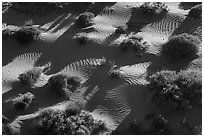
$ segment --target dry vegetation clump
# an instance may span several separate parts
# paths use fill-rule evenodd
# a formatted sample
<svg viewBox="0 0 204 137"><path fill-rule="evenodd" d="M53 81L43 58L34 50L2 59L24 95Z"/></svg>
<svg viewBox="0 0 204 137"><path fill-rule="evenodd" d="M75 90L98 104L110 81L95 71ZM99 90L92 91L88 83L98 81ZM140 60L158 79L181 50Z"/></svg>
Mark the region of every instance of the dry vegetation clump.
<svg viewBox="0 0 204 137"><path fill-rule="evenodd" d="M145 117L145 121L149 123L150 126L148 127L145 126L144 123L143 123L139 121L135 120L130 123L130 128L129 126L130 132L131 134L138 135L171 135L172 133L171 129L170 131L168 120L167 120L160 114L150 114Z"/></svg>
<svg viewBox="0 0 204 137"><path fill-rule="evenodd" d="M18 79L19 79L21 84L23 85L27 85L31 86L35 84L39 79L42 73L42 69L36 67L23 73L19 75Z"/></svg>
<svg viewBox="0 0 204 137"><path fill-rule="evenodd" d="M29 43L33 40L37 39L37 37L41 32L38 28L31 26L23 26L22 28L21 26L19 30L15 32L14 36L16 40L17 40L19 44L24 45Z"/></svg>
<svg viewBox="0 0 204 137"><path fill-rule="evenodd" d="M62 95L62 94L66 94L68 98L69 98L69 97L71 94L73 92L78 89L78 88L82 86L82 79L78 77L71 77L64 74L56 74L58 75L53 75L48 81L49 84L51 88L52 89L58 93Z"/></svg>
<svg viewBox="0 0 204 137"><path fill-rule="evenodd" d="M61 111L47 110L40 114L40 115L35 122L35 126L38 132L38 134L45 135L89 135L93 133L93 132L97 130L99 134L99 132L106 130L106 128L105 123L99 120L95 120L89 113L85 111L81 111L79 114L77 108L77 113L73 113L70 116L71 112L76 112L76 108L80 106L77 106L69 108L68 109L69 105L65 111Z"/></svg>
<svg viewBox="0 0 204 137"><path fill-rule="evenodd" d="M75 35L74 39L80 44L87 44L89 40L87 36L87 33L79 33Z"/></svg>
<svg viewBox="0 0 204 137"><path fill-rule="evenodd" d="M134 36L127 39L125 39L118 45L118 49L119 47L122 51L126 51L130 48L133 48L134 50L135 51L139 54L143 54L146 50L146 45L143 45L142 40L142 38L140 37L136 37Z"/></svg>
<svg viewBox="0 0 204 137"><path fill-rule="evenodd" d="M87 27L91 25L92 25L91 19L95 17L95 15L93 13L89 12L85 12L81 14L80 14L78 18L75 23L76 23L77 26L82 27L82 28Z"/></svg>
<svg viewBox="0 0 204 137"><path fill-rule="evenodd" d="M32 93L28 92L24 94L19 94L12 100L14 105L15 109L19 110L23 110L27 109L32 102L32 101L35 97Z"/></svg>
<svg viewBox="0 0 204 137"><path fill-rule="evenodd" d="M195 58L197 55L199 48L199 44L201 43L200 39L196 36L184 33L176 36L172 36L167 43L165 43L162 47L162 54L167 56L171 61L179 61L189 59Z"/></svg>
<svg viewBox="0 0 204 137"><path fill-rule="evenodd" d="M153 14L157 13L158 14L164 12L168 12L168 8L166 4L165 6L165 3L159 2L145 2L144 4L139 7L139 10L144 14Z"/></svg>
<svg viewBox="0 0 204 137"><path fill-rule="evenodd" d="M174 71L161 71L156 73L151 76L150 77L148 87L153 93L153 100L157 106L165 106L175 110L181 110L190 109L194 106L198 104L201 98L201 91L202 85L201 72L197 71L189 70L184 70L186 71L181 71L177 73Z"/></svg>
<svg viewBox="0 0 204 137"><path fill-rule="evenodd" d="M125 34L127 30L127 26L126 25L122 26L117 27L116 31L115 29L115 34Z"/></svg>
<svg viewBox="0 0 204 137"><path fill-rule="evenodd" d="M191 8L187 16L191 18L198 18L198 19L202 17L202 4L198 4L200 5L197 5Z"/></svg>

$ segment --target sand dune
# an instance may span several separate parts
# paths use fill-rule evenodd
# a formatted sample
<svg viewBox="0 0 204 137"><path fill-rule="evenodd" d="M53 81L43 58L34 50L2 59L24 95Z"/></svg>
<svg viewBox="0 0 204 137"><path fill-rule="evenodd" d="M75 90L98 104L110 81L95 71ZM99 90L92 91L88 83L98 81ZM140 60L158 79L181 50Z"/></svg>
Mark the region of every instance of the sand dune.
<svg viewBox="0 0 204 137"><path fill-rule="evenodd" d="M128 128L131 121L135 120L142 120L147 114L154 113L158 110L152 102L152 95L146 86L148 82L148 77L153 73L163 69L177 70L185 69L202 70L202 44L200 47L198 57L187 63L183 62L179 64L171 64L161 54L162 45L168 41L172 36L183 33L187 33L195 35L202 39L202 19L192 19L187 17L189 10L181 9L180 2L165 2L169 10L167 13L149 16L141 14L137 9L144 3L140 2L120 2L112 4L92 3L90 7L84 7L78 11L57 12L46 16L39 16L29 17L26 15L17 14L16 11L8 8L3 14L3 21L2 30L17 30L24 25L26 21L32 21L34 26L38 28L42 31L37 38L37 40L25 45L23 48L14 40L3 40L2 91L3 100L2 101L3 106L2 113L11 120L11 125L17 125L17 129L20 127L22 134L33 134L31 121L39 116L42 111L47 109L62 110L72 101L83 99L85 103L84 111L88 111L95 119L103 120L111 131L119 130L121 134L130 134ZM71 77L79 77L83 86L70 95L70 100L67 100L65 96L59 96L51 91L48 82L48 78L58 74L65 74ZM186 117L194 125L200 125L202 117L201 114L202 109L196 108L187 112L175 112L161 111L169 119L171 127L176 134L182 134L178 123ZM19 85L19 75L36 67L41 69L43 73L40 76L39 80L33 86L29 88ZM36 96L29 108L23 111L18 111L14 108L12 100L18 93L30 92ZM118 46L125 40L133 37L141 37L140 44L147 49L140 57L137 52L130 48L126 51L120 50ZM81 13L81 10L96 13L94 18L91 19L92 25L85 28L80 28L74 23ZM75 37L81 34L86 35L88 41L87 44L77 44ZM115 31L119 26L128 26L124 34L116 34ZM109 72L114 66L118 66L112 70L117 73L117 77L111 77ZM193 117L196 117L194 121Z"/></svg>

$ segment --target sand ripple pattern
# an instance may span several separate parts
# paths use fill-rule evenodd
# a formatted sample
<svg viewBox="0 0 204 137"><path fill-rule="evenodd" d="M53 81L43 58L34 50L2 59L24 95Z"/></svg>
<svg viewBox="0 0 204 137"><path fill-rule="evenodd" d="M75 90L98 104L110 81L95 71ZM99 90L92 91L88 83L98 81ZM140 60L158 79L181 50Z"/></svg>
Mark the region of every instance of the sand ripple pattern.
<svg viewBox="0 0 204 137"><path fill-rule="evenodd" d="M8 85L8 83L11 83L17 81L18 79L19 74L20 74L31 69L35 66L35 62L37 61L41 54L39 53L25 53L27 54L20 55L20 56L13 59L13 61L5 66L3 66L2 71L2 81L3 89L3 93L4 93L8 90L4 90L4 89L4 85Z"/></svg>
<svg viewBox="0 0 204 137"><path fill-rule="evenodd" d="M147 69L150 65L150 62L144 62L146 63L141 63L133 65L127 66L122 67L117 70L119 73L120 77L124 78L126 82L130 84L131 85L135 84L138 85L142 85L146 84L146 79L145 81L147 70Z"/></svg>

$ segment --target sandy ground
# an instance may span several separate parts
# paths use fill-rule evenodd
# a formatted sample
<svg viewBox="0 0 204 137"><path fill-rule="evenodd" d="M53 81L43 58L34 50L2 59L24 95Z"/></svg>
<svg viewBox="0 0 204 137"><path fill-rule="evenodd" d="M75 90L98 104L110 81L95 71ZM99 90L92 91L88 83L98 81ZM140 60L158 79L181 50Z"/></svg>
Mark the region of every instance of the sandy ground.
<svg viewBox="0 0 204 137"><path fill-rule="evenodd" d="M23 47L21 47L15 40L3 41L2 50L3 61L2 78L3 114L11 120L18 119L23 119L22 130L22 134L35 134L29 128L29 122L32 117L39 109L52 106L64 101L65 97L58 97L49 93L49 89L46 84L49 77L55 74L63 71L69 73L76 73L84 77L86 82L85 84L87 88L84 94L87 96L87 103L86 110L90 111L95 118L102 119L113 129L119 128L122 134L128 134L127 125L131 120L135 119L139 120L144 118L145 115L155 111L155 107L151 102L151 95L145 86L147 82L146 77L155 72L165 67L172 70L186 69L192 67L199 69L202 67L201 58L194 60L187 66L185 62L178 64L169 64L165 58L160 55L161 44L165 43L170 36L184 32L193 33L197 32L201 38L202 20L192 20L186 19L189 9L185 10L179 7L179 3L167 3L170 9L167 14L148 17L141 16L138 12L133 9L142 3L115 3L113 4L96 4L88 10L96 14L96 17L92 19L93 25L84 29L77 28L74 23L79 14L74 12L49 14L50 15L39 17L31 17L18 14L12 9L3 13L3 22L10 25L21 26L27 21L32 20L34 24L44 29L46 32L41 33L37 41ZM182 134L182 129L179 128L178 124L183 118L187 118L193 126L201 124L201 109L196 108L188 112L172 112L169 110L162 112L165 117L169 119L171 127L176 134ZM117 49L117 43L130 36L141 36L149 46L146 53L141 57L137 57L134 51L128 50L127 52L123 52ZM40 81L32 88L27 89L18 85L18 75L36 66L43 68L51 68L42 77ZM28 92L34 93L36 97L30 107L24 111L16 111L13 106L11 100L16 94ZM114 61L119 67L118 71L121 77L114 79L109 77L108 72L110 69L110 65L102 65L104 56L109 61ZM73 39L75 35L82 32L86 32L90 42L86 45L80 45ZM114 34L117 26L128 25L128 33L119 35Z"/></svg>

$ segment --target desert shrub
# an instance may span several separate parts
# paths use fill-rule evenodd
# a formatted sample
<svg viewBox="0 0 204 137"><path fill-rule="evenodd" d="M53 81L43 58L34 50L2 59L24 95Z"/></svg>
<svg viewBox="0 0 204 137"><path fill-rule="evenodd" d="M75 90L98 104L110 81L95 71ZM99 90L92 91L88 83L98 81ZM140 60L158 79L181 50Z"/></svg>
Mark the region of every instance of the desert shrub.
<svg viewBox="0 0 204 137"><path fill-rule="evenodd" d="M5 135L19 135L21 132L21 125L22 121L16 120L13 121L13 122L6 124L2 124L2 134Z"/></svg>
<svg viewBox="0 0 204 137"><path fill-rule="evenodd" d="M27 71L19 75L18 79L19 79L21 84L24 85L32 85L36 83L39 79L42 73L42 70L39 68L34 68L32 69Z"/></svg>
<svg viewBox="0 0 204 137"><path fill-rule="evenodd" d="M176 36L171 37L168 42L163 45L162 48L162 54L167 56L171 61L176 61L181 60L190 59L196 56L198 52L199 46L199 45L201 42L198 37L188 34L184 33Z"/></svg>
<svg viewBox="0 0 204 137"><path fill-rule="evenodd" d="M90 135L93 130L97 128L101 129L104 125L104 122L99 121L94 119L88 112L83 111L79 114L75 115L70 115L62 111L58 111L50 110L51 111L46 111L41 114L37 119L36 124L35 122L36 129L37 127L38 134L51 135Z"/></svg>
<svg viewBox="0 0 204 137"><path fill-rule="evenodd" d="M133 36L134 37L130 37L128 38L123 40L118 46L118 48L119 48L123 51L129 50L127 49L129 48L133 48L136 52L140 53L144 53L146 50L146 45L143 45L142 40L142 38L141 37L137 37Z"/></svg>
<svg viewBox="0 0 204 137"><path fill-rule="evenodd" d="M55 90L57 93L62 94L66 94L67 96L68 97L69 97L71 93L75 91L77 88L81 87L82 83L80 82L82 81L81 78L75 77L70 77L64 74L56 74L58 75L53 75L48 81L49 84L51 88Z"/></svg>
<svg viewBox="0 0 204 137"><path fill-rule="evenodd" d="M35 97L32 93L28 92L24 94L19 94L12 100L15 108L18 110L22 110L27 109L32 102L32 101Z"/></svg>
<svg viewBox="0 0 204 137"><path fill-rule="evenodd" d="M67 116L68 114L68 116L80 114L83 108L84 108L85 102L83 101L73 101L69 103L66 107L65 112Z"/></svg>
<svg viewBox="0 0 204 137"><path fill-rule="evenodd" d="M194 70L189 70L187 71L181 71L177 73L174 71L161 71L156 73L151 76L150 77L148 87L153 93L153 100L158 106L163 105L176 110L186 109L190 109L193 105L198 103L199 102L199 98L201 98L201 90L202 86L201 82L202 82L201 76L201 72L193 71Z"/></svg>
<svg viewBox="0 0 204 137"><path fill-rule="evenodd" d="M87 44L88 42L88 38L86 33L80 33L76 35L75 35L74 39L80 44Z"/></svg>
<svg viewBox="0 0 204 137"><path fill-rule="evenodd" d="M198 4L200 5L197 5L191 8L188 14L188 17L193 18L201 18L202 14L202 4Z"/></svg>
<svg viewBox="0 0 204 137"><path fill-rule="evenodd" d="M19 44L23 45L27 44L33 40L35 40L40 33L40 30L36 28L35 28L32 26L25 26L21 27L18 31L15 32L14 36L18 42Z"/></svg>
<svg viewBox="0 0 204 137"><path fill-rule="evenodd" d="M125 34L127 30L127 26L121 26L117 27L117 29L115 31L116 34Z"/></svg>
<svg viewBox="0 0 204 137"><path fill-rule="evenodd" d="M84 27L86 27L92 25L91 20L91 19L95 17L95 15L93 13L89 12L85 12L81 14L80 14L78 19L76 21L76 25L83 28Z"/></svg>
<svg viewBox="0 0 204 137"><path fill-rule="evenodd" d="M120 75L118 70L118 66L117 65L113 65L110 69L108 73L111 78L119 77Z"/></svg>
<svg viewBox="0 0 204 137"><path fill-rule="evenodd" d="M144 4L139 7L139 9L142 13L147 14L155 14L156 13L167 12L168 11L167 7L168 8L165 4L166 3L158 2L145 2Z"/></svg>

